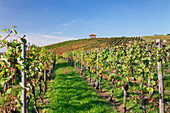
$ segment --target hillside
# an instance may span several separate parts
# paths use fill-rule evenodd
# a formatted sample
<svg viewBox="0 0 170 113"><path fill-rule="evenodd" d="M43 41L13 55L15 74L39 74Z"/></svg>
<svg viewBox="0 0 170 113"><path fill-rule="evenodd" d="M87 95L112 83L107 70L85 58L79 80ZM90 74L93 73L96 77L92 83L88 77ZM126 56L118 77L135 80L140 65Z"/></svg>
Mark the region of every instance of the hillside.
<svg viewBox="0 0 170 113"><path fill-rule="evenodd" d="M142 38L138 37L115 37L113 38L90 38L75 40L67 41L59 43L46 46L43 46L47 49L51 49L51 50L56 52L57 54L61 54L65 52L73 50L82 49L88 50L94 48L104 47L111 46L119 45L123 43L128 43L130 41L139 40Z"/></svg>
<svg viewBox="0 0 170 113"><path fill-rule="evenodd" d="M164 39L169 39L170 42L170 35L157 35L155 36L143 36L142 38L147 41L151 41L159 38L159 39L166 40Z"/></svg>
<svg viewBox="0 0 170 113"><path fill-rule="evenodd" d="M143 36L142 38L138 37L120 37L104 38L90 38L75 40L67 41L63 42L50 45L46 46L43 46L47 49L49 49L56 52L56 53L60 55L61 54L68 51L80 49L84 49L86 50L94 48L103 47L119 45L123 43L128 43L130 41L139 40L143 39L147 42L149 42L153 40L155 40L159 38L159 39L166 40L166 41L162 43L165 44L169 47L170 47L170 35L159 35L155 36Z"/></svg>

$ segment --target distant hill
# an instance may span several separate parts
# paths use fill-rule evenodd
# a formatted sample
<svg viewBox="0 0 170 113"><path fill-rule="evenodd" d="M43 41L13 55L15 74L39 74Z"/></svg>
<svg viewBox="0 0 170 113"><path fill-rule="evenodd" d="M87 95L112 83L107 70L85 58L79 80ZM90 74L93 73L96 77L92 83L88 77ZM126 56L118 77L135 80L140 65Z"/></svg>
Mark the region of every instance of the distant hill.
<svg viewBox="0 0 170 113"><path fill-rule="evenodd" d="M170 35L157 35L153 36L144 36L142 37L144 40L149 42L150 41L158 39L166 40L170 39Z"/></svg>
<svg viewBox="0 0 170 113"><path fill-rule="evenodd" d="M112 46L119 45L123 43L128 43L129 41L140 40L142 39L139 37L113 37L111 38L90 38L75 40L67 41L63 42L50 45L46 46L43 46L47 49L51 49L51 50L56 52L57 54L61 54L68 51L80 49L89 50L89 49L98 48L110 46L110 47Z"/></svg>
<svg viewBox="0 0 170 113"><path fill-rule="evenodd" d="M169 49L170 47L170 35L157 35L153 36L143 36L142 39L143 39L147 42L151 42L152 40L161 39L162 40L162 44L166 45Z"/></svg>
<svg viewBox="0 0 170 113"><path fill-rule="evenodd" d="M119 45L123 43L128 43L130 41L138 40L138 41L143 39L147 42L152 42L150 41L155 40L159 38L160 40L161 38L163 42L164 40L163 44L166 44L169 48L170 46L170 35L157 35L155 36L143 36L142 38L138 37L119 37L103 38L90 38L74 40L69 41L65 41L63 42L50 45L44 46L46 49L49 49L57 53L57 54L61 54L68 51L80 49L84 49L87 50L95 48L112 46Z"/></svg>

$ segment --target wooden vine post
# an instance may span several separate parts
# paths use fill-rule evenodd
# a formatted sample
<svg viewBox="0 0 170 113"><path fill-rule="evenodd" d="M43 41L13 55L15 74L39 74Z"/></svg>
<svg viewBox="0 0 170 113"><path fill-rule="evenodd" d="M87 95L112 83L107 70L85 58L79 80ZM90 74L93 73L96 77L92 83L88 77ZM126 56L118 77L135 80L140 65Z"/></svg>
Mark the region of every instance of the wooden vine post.
<svg viewBox="0 0 170 113"><path fill-rule="evenodd" d="M76 69L76 52L75 50L73 54L74 58L73 56L74 62L74 69Z"/></svg>
<svg viewBox="0 0 170 113"><path fill-rule="evenodd" d="M99 75L98 77L99 65L99 53L98 55L99 51L99 48L97 48L97 69L96 76L97 74L96 87L97 91L99 88L99 77L98 79Z"/></svg>
<svg viewBox="0 0 170 113"><path fill-rule="evenodd" d="M76 69L76 56L74 59L74 69Z"/></svg>
<svg viewBox="0 0 170 113"><path fill-rule="evenodd" d="M50 81L54 76L54 72L55 68L56 58L53 60L51 72L49 79Z"/></svg>
<svg viewBox="0 0 170 113"><path fill-rule="evenodd" d="M45 69L44 72L44 94L45 96L45 92L47 91L47 69ZM46 62L46 64L47 64L47 63Z"/></svg>
<svg viewBox="0 0 170 113"><path fill-rule="evenodd" d="M163 69L162 64L162 59L160 59L158 58L157 64L158 74L158 78L159 92L159 113L164 113L165 112L164 109L164 96L163 81L163 74L162 67ZM156 39L157 45L157 47L161 48L161 40L160 39ZM159 57L159 54L157 50L157 57Z"/></svg>
<svg viewBox="0 0 170 113"><path fill-rule="evenodd" d="M83 63L82 65L83 61L83 49L81 52L81 76L83 76Z"/></svg>
<svg viewBox="0 0 170 113"><path fill-rule="evenodd" d="M24 69L22 72L22 88L23 86L22 93L22 105L23 103L22 109L22 113L26 113L26 88L25 90L26 86L26 72ZM26 64L26 43L23 43L22 46L22 57L23 59L22 64L22 68L23 70Z"/></svg>
<svg viewBox="0 0 170 113"><path fill-rule="evenodd" d="M149 76L150 74L151 76L151 65L149 61ZM151 60L151 53L149 51L149 60L150 62ZM150 87L150 77L148 79L148 84Z"/></svg>

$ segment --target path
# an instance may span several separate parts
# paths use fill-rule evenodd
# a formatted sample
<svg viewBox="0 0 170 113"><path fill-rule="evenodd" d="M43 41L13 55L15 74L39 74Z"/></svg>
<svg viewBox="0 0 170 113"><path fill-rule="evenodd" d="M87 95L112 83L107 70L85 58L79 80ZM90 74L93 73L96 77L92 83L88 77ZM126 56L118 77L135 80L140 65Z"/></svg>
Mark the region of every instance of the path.
<svg viewBox="0 0 170 113"><path fill-rule="evenodd" d="M42 111L46 111L49 113L110 113L111 111L115 113L115 111L111 110L112 108L112 106L106 102L100 97L98 95L93 89L82 77L77 74L75 70L64 61L63 60L61 61L62 60L58 61L56 65L55 78L52 82L49 83L48 87L48 91L46 95L49 97L48 100L48 104L47 104L41 108L45 109Z"/></svg>

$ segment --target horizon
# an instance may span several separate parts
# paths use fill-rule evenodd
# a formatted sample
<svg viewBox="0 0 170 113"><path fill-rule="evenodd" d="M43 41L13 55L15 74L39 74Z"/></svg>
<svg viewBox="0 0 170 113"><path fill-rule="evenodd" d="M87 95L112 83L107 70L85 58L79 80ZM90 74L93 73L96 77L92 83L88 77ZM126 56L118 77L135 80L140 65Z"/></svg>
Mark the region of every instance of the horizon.
<svg viewBox="0 0 170 113"><path fill-rule="evenodd" d="M38 46L44 46L61 42L71 40L75 40L85 38L89 38L89 35L93 33L97 35L97 37L120 37L124 36L128 37L149 36L153 36L154 34L161 35L166 35L170 33L170 22L169 24L170 16L170 6L169 8L170 2L169 0L149 0L145 1L141 0L128 0L130 1L122 0L88 0L84 1L80 0L72 0L71 2L68 0L49 0L51 1L43 0L14 0L16 1L10 0L6 1L0 1L0 12L2 16L0 19L0 30L8 28L12 25L18 26L17 31L19 36L26 35L29 42L37 45Z"/></svg>

